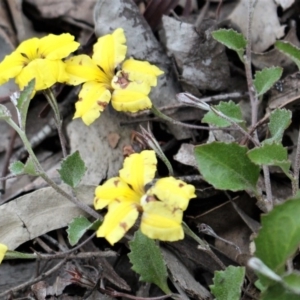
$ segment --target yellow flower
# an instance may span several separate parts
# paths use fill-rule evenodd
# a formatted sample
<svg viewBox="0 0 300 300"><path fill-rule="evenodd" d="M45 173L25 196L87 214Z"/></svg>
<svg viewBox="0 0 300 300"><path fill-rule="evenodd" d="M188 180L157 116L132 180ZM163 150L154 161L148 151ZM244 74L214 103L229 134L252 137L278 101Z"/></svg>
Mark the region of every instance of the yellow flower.
<svg viewBox="0 0 300 300"><path fill-rule="evenodd" d="M79 43L75 42L73 36L67 33L59 35L50 34L40 39L38 38L32 38L21 43L13 53L6 56L0 64L0 85L6 82L13 77L21 90L28 84L31 79L35 78L36 80L35 91L47 89L57 82L64 83L69 79L68 75L65 70L65 65L62 60L79 47Z"/></svg>
<svg viewBox="0 0 300 300"><path fill-rule="evenodd" d="M111 178L102 185L97 187L95 191L94 207L97 209L108 207L108 211L101 226L97 232L97 237L105 237L112 245L121 239L125 234L135 223L140 213L142 213L141 222L141 231L147 236L153 239L158 239L164 241L174 241L183 239L184 233L181 224L182 222L183 212L187 207L190 199L196 197L194 186L185 183L172 177L168 177L160 179L146 192L144 186L153 180L155 175L157 162L155 152L151 150L146 150L139 154L135 153L125 159L123 169L120 170L118 177Z"/></svg>
<svg viewBox="0 0 300 300"><path fill-rule="evenodd" d="M0 243L0 264L4 258L5 255L8 249L9 248L5 245Z"/></svg>
<svg viewBox="0 0 300 300"><path fill-rule="evenodd" d="M146 61L138 61L132 58L123 62L121 70L115 73L115 70L118 66L125 58L127 49L126 40L123 29L119 28L112 33L99 38L93 49L94 51L91 59L88 55L81 55L73 57L66 61L67 71L70 76L68 83L72 85L76 85L84 83L80 92L78 102L75 104L76 110L74 118L81 118L86 125L89 125L95 121L111 100L113 106L117 111L136 112L142 110L151 108L152 104L148 96L152 87L157 85L157 77L164 73L160 69Z"/></svg>

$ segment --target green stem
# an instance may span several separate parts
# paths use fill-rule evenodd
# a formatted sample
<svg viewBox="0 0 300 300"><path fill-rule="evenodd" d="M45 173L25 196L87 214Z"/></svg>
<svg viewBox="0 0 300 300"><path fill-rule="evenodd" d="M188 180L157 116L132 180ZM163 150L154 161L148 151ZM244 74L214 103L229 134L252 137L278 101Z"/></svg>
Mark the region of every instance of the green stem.
<svg viewBox="0 0 300 300"><path fill-rule="evenodd" d="M8 119L7 122L19 135L25 147L32 159L35 165L37 173L58 193L73 203L88 214L92 216L97 219L100 219L101 217L98 213L87 205L78 200L75 196L72 196L67 193L50 178L47 175L40 164L35 154L32 149L31 145L25 134L16 124L12 119Z"/></svg>
<svg viewBox="0 0 300 300"><path fill-rule="evenodd" d="M65 139L63 135L62 128L62 121L60 115L59 109L56 98L55 97L51 89L49 88L43 91L46 98L54 113L54 117L56 125L58 131L58 135L60 140L60 142L62 149L63 157L66 157L67 155L66 147L65 143Z"/></svg>
<svg viewBox="0 0 300 300"><path fill-rule="evenodd" d="M188 124L175 120L161 112L159 109L152 104L151 110L153 114L162 119L172 124L176 125L180 125L184 127L195 129L201 129L206 130L209 128L205 126L200 126L196 125ZM218 130L220 130L219 127Z"/></svg>

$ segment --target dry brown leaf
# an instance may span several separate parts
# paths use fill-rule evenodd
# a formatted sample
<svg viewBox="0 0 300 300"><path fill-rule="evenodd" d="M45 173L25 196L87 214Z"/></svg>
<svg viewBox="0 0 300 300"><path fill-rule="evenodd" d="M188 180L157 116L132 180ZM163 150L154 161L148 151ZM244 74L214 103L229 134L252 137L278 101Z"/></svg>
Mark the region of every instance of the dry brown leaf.
<svg viewBox="0 0 300 300"><path fill-rule="evenodd" d="M109 133L107 136L108 143L111 148L115 149L120 139L120 135L117 133Z"/></svg>
<svg viewBox="0 0 300 300"><path fill-rule="evenodd" d="M10 250L13 250L25 242L31 240L48 232L59 228L66 227L75 217L82 216L86 216L86 213L77 207L72 203L59 194L53 189L53 188L47 187L33 192L20 197L4 205L0 206L0 239L1 243L6 244ZM95 186L82 185L78 187L78 199L88 205L92 205L94 196L94 192ZM63 188L69 190L66 186Z"/></svg>

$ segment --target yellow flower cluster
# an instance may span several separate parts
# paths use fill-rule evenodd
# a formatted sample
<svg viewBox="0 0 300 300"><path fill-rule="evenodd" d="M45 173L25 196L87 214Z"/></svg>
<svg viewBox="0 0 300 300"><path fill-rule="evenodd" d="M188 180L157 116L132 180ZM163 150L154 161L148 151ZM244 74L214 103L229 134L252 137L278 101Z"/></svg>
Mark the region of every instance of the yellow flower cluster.
<svg viewBox="0 0 300 300"><path fill-rule="evenodd" d="M165 241L174 241L183 239L184 233L181 224L182 222L183 212L187 207L190 199L196 197L194 186L185 183L172 177L168 177L157 180L149 190L145 191L145 186L153 180L155 175L157 162L155 152L151 150L147 150L131 155L125 159L123 169L120 170L119 177L111 178L102 185L97 187L95 191L94 207L97 209L108 207L108 211L101 226L97 232L97 237L105 237L112 245L121 239L125 234L134 224L141 212L141 231L150 238Z"/></svg>
<svg viewBox="0 0 300 300"><path fill-rule="evenodd" d="M76 110L74 118L81 118L85 124L89 125L95 121L111 100L114 108L119 111L134 112L151 108L152 104L148 96L152 87L157 85L157 76L164 74L160 69L146 61L139 61L132 58L124 61L127 50L125 35L123 29L119 28L112 33L99 38L93 49L93 56L83 55L74 56L64 61L62 61L79 47L79 43L75 42L73 35L67 34L55 35L51 34L40 39L33 38L21 43L17 49L0 63L0 85L6 82L13 77L21 90L35 77L36 82L35 91L45 90L56 83L66 83L72 85L78 85L84 83L79 95L79 101L75 104ZM123 62L121 69L115 73L116 68Z"/></svg>
<svg viewBox="0 0 300 300"><path fill-rule="evenodd" d="M57 82L64 83L68 81L69 77L67 73L65 63L61 60L68 56L79 47L79 43L75 42L73 36L67 33L59 35L55 35L51 34L40 39L34 38L28 40L21 43L15 51L11 54L6 56L0 64L0 85L6 82L13 77L21 90L34 78L36 79L35 87L35 91L45 90Z"/></svg>
<svg viewBox="0 0 300 300"><path fill-rule="evenodd" d="M87 55L79 55L63 60L79 47L79 43L75 42L73 36L69 34L55 35L51 34L40 39L34 38L25 41L11 54L5 57L0 64L0 85L14 77L21 90L34 78L36 83L34 92L47 89L57 82L75 85L83 84L76 107L74 118L81 118L86 125L93 123L100 115L110 101L117 111L135 112L151 108L152 104L148 96L152 87L157 86L157 77L164 73L160 69L146 61L139 61L132 58L125 60L127 49L125 35L123 29L119 28L112 33L99 38L94 46L92 58ZM109 208L104 220L97 232L97 237L104 237L112 244L117 243L134 224L141 214L141 231L150 238L165 241L175 241L183 238L184 234L182 226L183 211L187 208L190 199L195 197L195 187L172 177L160 178L146 191L145 186L154 180L157 162L155 152L151 150L133 154L125 159L123 169L119 171L119 176L110 179L95 190L94 208L98 209ZM0 244L0 263L8 249L5 245Z"/></svg>
<svg viewBox="0 0 300 300"><path fill-rule="evenodd" d="M164 74L160 69L146 61L139 61L132 58L124 61L126 55L127 47L125 46L126 40L123 29L119 28L112 33L99 38L97 42L94 46L92 58L86 55L80 55L73 57L66 61L67 71L70 76L68 83L75 85L84 83L79 95L79 100L76 104L76 112L74 118L81 117L85 124L89 125L95 121L111 100L113 106L117 111L134 112L151 108L152 104L148 96L152 87L157 85L157 76ZM123 62L121 69L115 74L115 69Z"/></svg>

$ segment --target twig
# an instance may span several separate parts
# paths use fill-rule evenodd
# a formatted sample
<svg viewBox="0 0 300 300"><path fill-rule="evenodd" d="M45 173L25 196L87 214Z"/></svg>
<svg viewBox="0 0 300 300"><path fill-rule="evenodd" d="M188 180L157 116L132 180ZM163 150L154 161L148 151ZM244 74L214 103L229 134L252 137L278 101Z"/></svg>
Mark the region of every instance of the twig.
<svg viewBox="0 0 300 300"><path fill-rule="evenodd" d="M254 8L256 1L248 0L248 18L247 39L247 43L245 61L245 66L246 76L249 94L251 105L251 124L253 128L257 123L258 111L258 107L259 103L257 95L254 88L252 75L251 64L251 44L252 46L251 40L252 20ZM263 166L263 170L267 199L268 206L271 210L273 206L273 200L271 186L269 169L267 166ZM254 139L259 142L256 129L254 131Z"/></svg>
<svg viewBox="0 0 300 300"><path fill-rule="evenodd" d="M68 257L65 257L64 259L52 268L46 272L35 278L19 285L15 287L9 289L2 293L0 293L0 297L3 297L7 295L18 291L19 290L23 289L31 285L44 279L49 276L56 271L67 261Z"/></svg>

